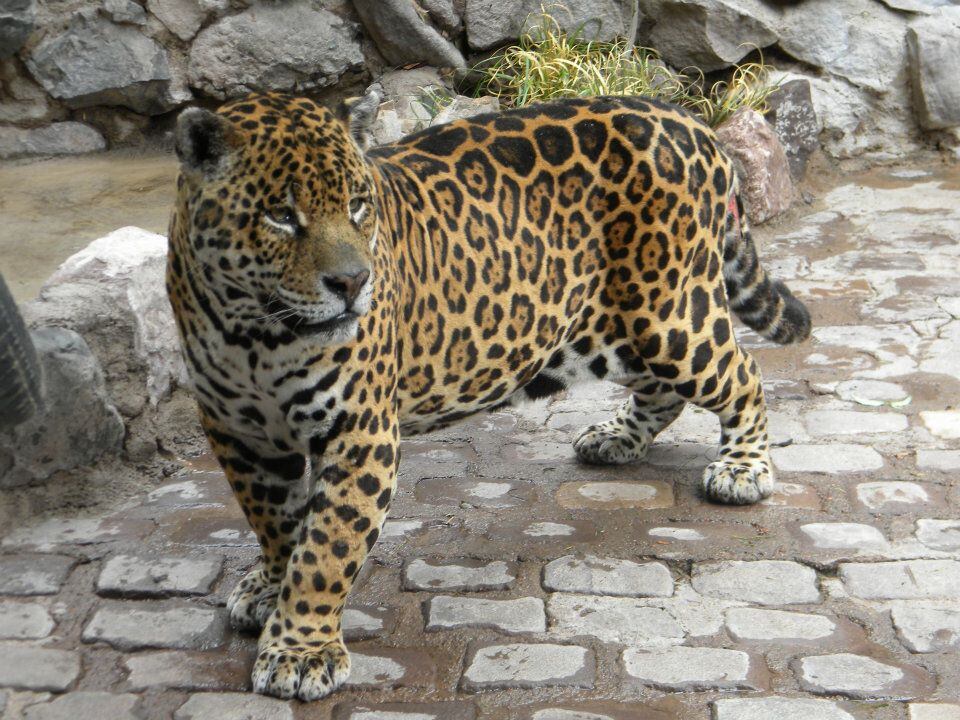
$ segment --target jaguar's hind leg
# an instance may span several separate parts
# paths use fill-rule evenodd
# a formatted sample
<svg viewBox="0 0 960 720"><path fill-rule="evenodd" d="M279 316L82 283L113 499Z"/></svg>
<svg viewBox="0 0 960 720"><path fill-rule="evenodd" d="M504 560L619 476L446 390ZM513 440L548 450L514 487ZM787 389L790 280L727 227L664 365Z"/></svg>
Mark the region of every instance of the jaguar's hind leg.
<svg viewBox="0 0 960 720"><path fill-rule="evenodd" d="M673 394L649 395L635 391L622 405L613 419L584 428L574 443L574 447L581 461L593 464L624 464L644 458L654 438L677 418L683 410L685 402Z"/></svg>
<svg viewBox="0 0 960 720"><path fill-rule="evenodd" d="M771 495L775 486L768 450L766 410L759 370L753 358L738 347L734 353L728 376L720 386L725 389L711 398L693 399L697 404L716 413L721 421L721 444L718 460L707 466L702 477L701 490L708 499L727 504L753 504Z"/></svg>

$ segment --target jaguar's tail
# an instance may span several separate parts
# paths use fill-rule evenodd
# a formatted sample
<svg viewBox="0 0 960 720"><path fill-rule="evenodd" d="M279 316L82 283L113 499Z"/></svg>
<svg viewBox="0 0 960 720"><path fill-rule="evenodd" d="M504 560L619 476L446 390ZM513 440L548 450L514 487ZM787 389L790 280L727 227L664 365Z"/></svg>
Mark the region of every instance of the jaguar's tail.
<svg viewBox="0 0 960 720"><path fill-rule="evenodd" d="M725 232L723 273L730 307L746 325L764 337L780 344L799 343L809 336L811 329L811 320L809 312L782 281L771 280L760 263L745 214L738 187L735 181L729 202Z"/></svg>

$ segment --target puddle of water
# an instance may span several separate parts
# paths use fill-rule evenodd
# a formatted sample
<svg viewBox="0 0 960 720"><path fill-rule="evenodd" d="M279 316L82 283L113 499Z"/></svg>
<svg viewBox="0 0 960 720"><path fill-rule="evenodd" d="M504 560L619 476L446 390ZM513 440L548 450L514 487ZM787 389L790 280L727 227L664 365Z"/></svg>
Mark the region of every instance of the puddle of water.
<svg viewBox="0 0 960 720"><path fill-rule="evenodd" d="M0 163L0 216L3 220L0 230L0 269L15 298L22 302L35 297L44 281L67 257L83 248L91 241L123 226L133 225L165 235L174 196L177 162L172 153L132 154L128 152L111 152L75 158L58 158L31 163L13 162Z"/></svg>

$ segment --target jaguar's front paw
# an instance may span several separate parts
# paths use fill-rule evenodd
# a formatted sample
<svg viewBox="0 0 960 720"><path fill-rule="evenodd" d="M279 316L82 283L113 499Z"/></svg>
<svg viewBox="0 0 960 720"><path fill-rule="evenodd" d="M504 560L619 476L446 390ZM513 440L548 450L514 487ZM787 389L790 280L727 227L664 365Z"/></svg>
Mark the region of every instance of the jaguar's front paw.
<svg viewBox="0 0 960 720"><path fill-rule="evenodd" d="M318 700L332 693L346 681L350 672L350 656L341 639L334 639L327 642L317 641L288 645L282 636L265 640L261 639L260 649L252 674L253 688L255 692L285 699L297 698L303 701Z"/></svg>
<svg viewBox="0 0 960 720"><path fill-rule="evenodd" d="M591 464L606 464L611 465L624 464L643 459L646 455L649 447L649 442L640 432L632 431L616 419L585 428L574 442L574 448L581 460Z"/></svg>
<svg viewBox="0 0 960 720"><path fill-rule="evenodd" d="M263 627L267 619L275 609L280 589L279 581L272 581L263 569L258 567L248 573L237 585L231 593L227 601L231 624L236 629L246 631L258 631Z"/></svg>
<svg viewBox="0 0 960 720"><path fill-rule="evenodd" d="M748 464L737 463L731 460L719 460L708 465L704 471L701 486L702 493L711 501L726 504L746 505L756 503L772 494L774 487L774 479L768 464L759 460Z"/></svg>

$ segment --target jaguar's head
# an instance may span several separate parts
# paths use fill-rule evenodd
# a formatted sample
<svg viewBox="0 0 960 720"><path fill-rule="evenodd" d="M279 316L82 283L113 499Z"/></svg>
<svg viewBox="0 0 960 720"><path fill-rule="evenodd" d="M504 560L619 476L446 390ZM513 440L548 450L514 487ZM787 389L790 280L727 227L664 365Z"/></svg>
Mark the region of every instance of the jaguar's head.
<svg viewBox="0 0 960 720"><path fill-rule="evenodd" d="M369 312L374 283L372 258L377 241L378 213L373 178L364 158L365 138L380 99L374 94L343 104L337 115L306 99L271 94L252 96L224 105L215 113L193 107L180 114L176 129L176 150L181 163L179 213L194 264L201 269L205 292L215 296L228 321L259 325L265 330L285 328L320 344L340 343L355 337L359 317Z"/></svg>

